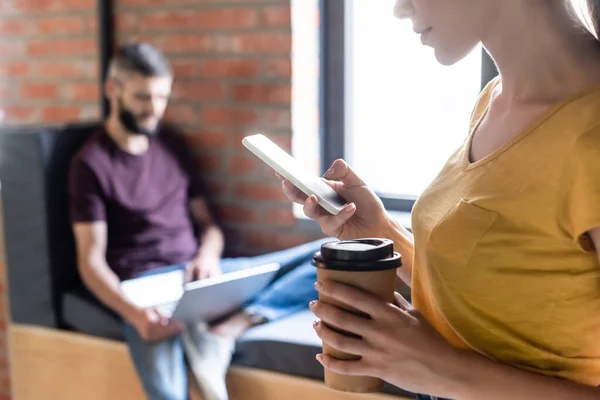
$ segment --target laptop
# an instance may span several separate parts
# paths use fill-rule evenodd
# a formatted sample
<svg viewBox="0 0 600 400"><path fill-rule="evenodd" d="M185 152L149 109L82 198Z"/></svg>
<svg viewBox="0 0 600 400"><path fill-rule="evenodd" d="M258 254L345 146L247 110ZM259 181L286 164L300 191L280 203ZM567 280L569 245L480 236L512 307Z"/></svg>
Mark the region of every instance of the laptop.
<svg viewBox="0 0 600 400"><path fill-rule="evenodd" d="M270 263L184 284L183 270L174 271L162 274L126 280L121 283L121 290L125 297L139 307L144 308L155 307L166 316L176 321L186 323L211 322L222 318L239 309L256 297L275 277L280 268L278 263Z"/></svg>

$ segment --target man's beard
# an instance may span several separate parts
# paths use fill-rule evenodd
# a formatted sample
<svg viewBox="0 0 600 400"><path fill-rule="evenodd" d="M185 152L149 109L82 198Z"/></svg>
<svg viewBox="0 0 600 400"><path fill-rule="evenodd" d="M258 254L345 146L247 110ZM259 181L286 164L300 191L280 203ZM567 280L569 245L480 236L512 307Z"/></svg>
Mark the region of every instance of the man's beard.
<svg viewBox="0 0 600 400"><path fill-rule="evenodd" d="M152 116L149 114L136 115L124 105L122 99L118 99L118 116L121 123L126 130L130 133L136 135L142 135L150 137L155 135L158 130L158 124L152 129L141 127L138 121L146 118Z"/></svg>

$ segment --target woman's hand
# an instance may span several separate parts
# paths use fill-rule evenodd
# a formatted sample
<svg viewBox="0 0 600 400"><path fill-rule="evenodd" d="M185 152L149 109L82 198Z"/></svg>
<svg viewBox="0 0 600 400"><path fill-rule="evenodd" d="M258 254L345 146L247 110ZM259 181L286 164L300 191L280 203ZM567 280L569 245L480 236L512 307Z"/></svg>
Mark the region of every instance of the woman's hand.
<svg viewBox="0 0 600 400"><path fill-rule="evenodd" d="M321 321L315 323L314 328L321 339L334 348L344 352L360 356L361 360L351 361L344 361L322 354L316 356L325 368L341 374L374 376L411 392L428 394L443 397L452 392L452 382L449 378L459 359L458 351L449 345L434 329L403 297L396 293L396 304L388 303L371 294L345 284L334 282L316 283L317 291L346 304L350 304L370 317L369 319L351 313L330 304L317 301L311 303L311 309ZM362 340L342 335L331 329L327 325L361 336Z"/></svg>
<svg viewBox="0 0 600 400"><path fill-rule="evenodd" d="M365 184L343 160L336 160L324 175L325 181L349 203L339 215L335 216L329 213L319 206L315 195L308 197L291 183L278 175L282 182L283 191L290 200L304 205L304 212L308 217L317 221L326 235L336 237L342 240L370 237L386 237L385 233L390 229L390 221L381 200Z"/></svg>

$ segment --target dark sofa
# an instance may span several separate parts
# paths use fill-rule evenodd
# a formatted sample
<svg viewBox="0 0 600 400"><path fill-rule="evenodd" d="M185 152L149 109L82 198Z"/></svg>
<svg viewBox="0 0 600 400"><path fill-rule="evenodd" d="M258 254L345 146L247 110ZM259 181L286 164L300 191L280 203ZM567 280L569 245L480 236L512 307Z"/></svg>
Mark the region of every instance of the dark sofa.
<svg viewBox="0 0 600 400"><path fill-rule="evenodd" d="M67 172L71 158L93 131L98 127L98 122L47 127L0 128L0 179L11 314L13 323L37 325L70 330L122 341L121 324L116 314L99 303L83 286L77 273L74 241L69 222L67 187ZM323 378L322 366L315 361L315 356L320 350L320 341L312 329L313 316L308 310L280 321L256 327L248 332L238 341L233 364L275 371L318 380ZM384 392L407 395L407 393L388 384Z"/></svg>

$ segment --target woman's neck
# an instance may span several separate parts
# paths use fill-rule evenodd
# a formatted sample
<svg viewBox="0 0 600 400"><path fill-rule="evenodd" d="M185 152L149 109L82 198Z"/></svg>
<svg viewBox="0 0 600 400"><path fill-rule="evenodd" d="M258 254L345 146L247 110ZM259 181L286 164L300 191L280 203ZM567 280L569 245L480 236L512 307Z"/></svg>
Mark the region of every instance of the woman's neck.
<svg viewBox="0 0 600 400"><path fill-rule="evenodd" d="M531 103L549 103L557 101L600 82L600 44L578 21L575 13L566 2L542 1L507 1L496 21L489 28L482 42L498 66L502 81L501 97L508 102Z"/></svg>

